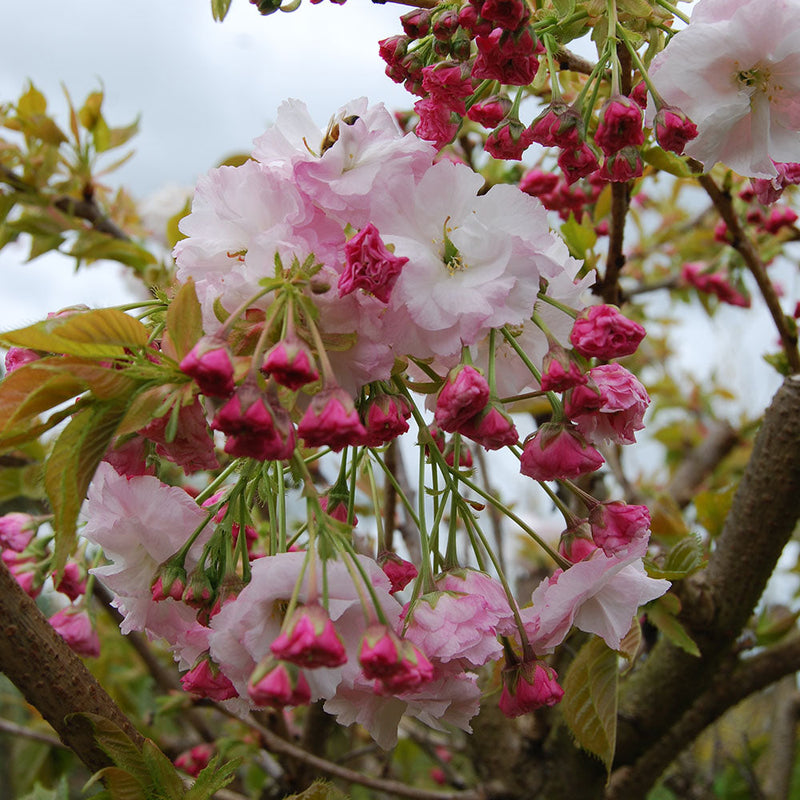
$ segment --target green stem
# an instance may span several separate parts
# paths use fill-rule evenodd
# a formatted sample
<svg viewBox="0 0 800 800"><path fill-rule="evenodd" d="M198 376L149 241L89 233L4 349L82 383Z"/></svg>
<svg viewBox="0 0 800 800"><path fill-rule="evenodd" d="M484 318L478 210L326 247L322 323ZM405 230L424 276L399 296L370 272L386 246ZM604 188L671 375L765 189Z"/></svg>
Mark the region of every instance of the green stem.
<svg viewBox="0 0 800 800"><path fill-rule="evenodd" d="M666 0L656 0L657 3L665 9L671 12L675 16L688 25L691 21L689 16L686 15L674 5Z"/></svg>

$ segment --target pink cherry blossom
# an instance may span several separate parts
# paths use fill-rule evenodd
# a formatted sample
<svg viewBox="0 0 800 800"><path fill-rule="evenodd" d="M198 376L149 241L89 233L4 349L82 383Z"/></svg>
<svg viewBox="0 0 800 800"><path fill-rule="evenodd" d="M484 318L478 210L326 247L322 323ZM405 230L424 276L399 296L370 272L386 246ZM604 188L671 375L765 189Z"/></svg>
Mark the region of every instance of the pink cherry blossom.
<svg viewBox="0 0 800 800"><path fill-rule="evenodd" d="M114 604L123 615L122 633L141 629L155 636L165 636L177 649L179 656L183 649L203 645L196 637L198 627L193 609L171 599L158 603L153 601L150 588L159 566L179 550L206 519L206 514L184 490L163 484L156 477L144 476L127 478L118 474L109 464L101 463L90 486L84 512L88 521L82 533L90 541L102 547L111 563L92 570L115 595ZM190 570L194 568L212 531L210 526L203 529L187 555L186 567ZM179 631L184 638L177 644Z"/></svg>
<svg viewBox="0 0 800 800"><path fill-rule="evenodd" d="M798 103L800 91L800 6L796 0L722 2L718 0L701 0L694 8L690 25L671 38L664 51L653 60L649 76L666 102L679 108L693 120L699 135L686 145L685 152L702 163L707 171L719 160L743 176L772 179L777 173L772 161L789 162L800 160L800 114Z"/></svg>
<svg viewBox="0 0 800 800"><path fill-rule="evenodd" d="M630 355L635 352L646 333L642 326L622 315L616 307L608 305L599 305L590 307L577 318L570 336L570 341L579 353L588 358L594 357L606 360Z"/></svg>
<svg viewBox="0 0 800 800"><path fill-rule="evenodd" d="M437 398L434 422L442 431L451 432L458 430L459 426L478 413L485 407L489 399L490 391L488 383L482 372L470 365L463 364L451 370Z"/></svg>
<svg viewBox="0 0 800 800"><path fill-rule="evenodd" d="M519 440L518 432L512 418L497 401L490 401L485 408L459 426L457 431L488 450L495 450L517 444Z"/></svg>
<svg viewBox="0 0 800 800"><path fill-rule="evenodd" d="M565 404L565 412L589 442L598 443L609 440L621 444L635 443L635 432L644 428L643 417L650 400L646 390L632 373L615 363L594 367L588 373L591 383L574 388ZM592 381L596 389L592 388Z"/></svg>
<svg viewBox="0 0 800 800"><path fill-rule="evenodd" d="M649 539L650 531L650 514L646 506L638 505L628 505L622 502L615 502L600 503L591 510L588 517L594 541L602 549L606 556L625 554L632 544L636 547L639 541Z"/></svg>
<svg viewBox="0 0 800 800"><path fill-rule="evenodd" d="M399 556L391 552L385 551L378 556L378 563L381 567L391 582L391 594L403 590L418 574L418 570L412 563L403 559Z"/></svg>
<svg viewBox="0 0 800 800"><path fill-rule="evenodd" d="M370 222L354 237L345 246L346 266L338 281L338 289L340 298L358 289L371 293L383 303L388 303L393 288L407 259L403 257L397 257L387 249L376 227Z"/></svg>
<svg viewBox="0 0 800 800"><path fill-rule="evenodd" d="M617 649L631 625L633 616L639 606L664 594L670 586L669 581L650 578L645 573L641 558L646 548L646 541L641 540L624 559L609 557L599 550L563 571L559 570L552 576L543 580L533 592L531 606L520 611L530 641L537 655L550 652L564 640L573 625L586 632L598 635L613 649Z"/></svg>

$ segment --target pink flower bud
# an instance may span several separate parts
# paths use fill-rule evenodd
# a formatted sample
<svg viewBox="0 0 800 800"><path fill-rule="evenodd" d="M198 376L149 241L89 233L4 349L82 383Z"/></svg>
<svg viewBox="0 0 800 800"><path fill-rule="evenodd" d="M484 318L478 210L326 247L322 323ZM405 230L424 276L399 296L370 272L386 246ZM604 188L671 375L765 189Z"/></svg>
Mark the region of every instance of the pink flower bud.
<svg viewBox="0 0 800 800"><path fill-rule="evenodd" d="M650 537L650 513L645 505L628 505L622 502L615 501L597 504L588 515L594 541L609 557L620 554L627 549L632 542L639 542Z"/></svg>
<svg viewBox="0 0 800 800"><path fill-rule="evenodd" d="M543 706L555 706L562 698L564 692L558 683L555 671L539 660L507 668L503 672L503 688L498 705L503 714L508 717L514 718L535 710Z"/></svg>
<svg viewBox="0 0 800 800"><path fill-rule="evenodd" d="M320 605L306 605L297 609L285 625L282 632L270 647L272 654L277 658L307 668L342 666L348 659L342 642L327 612Z"/></svg>
<svg viewBox="0 0 800 800"><path fill-rule="evenodd" d="M645 81L641 79L633 88L630 94L630 98L642 109L646 109L647 103L648 90Z"/></svg>
<svg viewBox="0 0 800 800"><path fill-rule="evenodd" d="M484 147L486 152L496 159L521 160L523 152L533 143L533 137L530 129L525 127L518 119L507 119L491 132L487 138Z"/></svg>
<svg viewBox="0 0 800 800"><path fill-rule="evenodd" d="M584 519L562 532L559 543L558 553L573 564L585 559L599 548L594 541L588 521Z"/></svg>
<svg viewBox="0 0 800 800"><path fill-rule="evenodd" d="M36 560L29 556L23 556L10 549L0 551L0 556L7 567L23 590L31 597L35 598L42 592L42 581L41 576L36 568Z"/></svg>
<svg viewBox="0 0 800 800"><path fill-rule="evenodd" d="M5 368L6 374L10 374L21 367L40 359L40 355L34 350L26 348L15 347L11 346L5 356Z"/></svg>
<svg viewBox="0 0 800 800"><path fill-rule="evenodd" d="M347 496L343 499L338 496L330 495L320 497L320 505L323 511L327 513L332 518L343 523L347 523L349 511L348 507ZM358 517L353 514L353 527L358 526Z"/></svg>
<svg viewBox="0 0 800 800"><path fill-rule="evenodd" d="M189 750L183 752L174 760L175 767L192 776L197 777L203 769L207 766L214 754L214 745L206 743L202 743L193 747Z"/></svg>
<svg viewBox="0 0 800 800"><path fill-rule="evenodd" d="M265 672L263 668L256 668L248 683L248 694L257 706L280 709L289 706L309 705L311 698L311 691L305 675L296 665L284 662L275 663L270 659L267 664Z"/></svg>
<svg viewBox="0 0 800 800"><path fill-rule="evenodd" d="M604 459L596 449L590 446L575 428L552 422L543 424L532 436L527 438L524 444L520 462L520 473L539 481L550 481L560 479L573 479L598 469L603 465Z"/></svg>
<svg viewBox="0 0 800 800"><path fill-rule="evenodd" d="M458 13L455 9L448 9L438 14L433 24L433 33L436 38L448 42L459 26Z"/></svg>
<svg viewBox="0 0 800 800"><path fill-rule="evenodd" d="M60 577L54 576L54 585L56 590L66 595L71 601L75 601L80 597L85 594L87 586L86 576L82 572L77 563L73 561L69 561L65 565L61 572Z"/></svg>
<svg viewBox="0 0 800 800"><path fill-rule="evenodd" d="M643 174L643 162L639 150L633 147L626 147L607 156L600 170L600 176L606 180L620 183L635 179Z"/></svg>
<svg viewBox="0 0 800 800"><path fill-rule="evenodd" d="M554 340L550 342L550 348L543 359L541 379L541 387L543 391L563 392L580 385L587 383L588 378L576 362L559 343Z"/></svg>
<svg viewBox="0 0 800 800"><path fill-rule="evenodd" d="M504 95L493 95L471 106L467 112L467 117L471 120L480 124L487 128L495 128L506 116L512 106L511 99Z"/></svg>
<svg viewBox="0 0 800 800"><path fill-rule="evenodd" d="M298 426L297 431L308 447L328 446L335 451L340 451L344 446L361 444L366 436L366 431L361 422L351 397L340 387L334 386L315 395Z"/></svg>
<svg viewBox="0 0 800 800"><path fill-rule="evenodd" d="M366 407L365 422L367 433L363 443L367 447L378 447L396 438L409 430L409 426L406 420L411 416L411 411L402 397L385 394L380 394L370 398Z"/></svg>
<svg viewBox="0 0 800 800"><path fill-rule="evenodd" d="M682 156L686 144L698 135L697 126L679 109L672 106L663 106L657 113L653 125L656 138L659 144L664 149Z"/></svg>
<svg viewBox="0 0 800 800"><path fill-rule="evenodd" d="M559 176L553 172L544 172L538 169L531 169L524 175L519 184L519 188L524 192L535 197L540 197L550 194L556 190L559 182Z"/></svg>
<svg viewBox="0 0 800 800"><path fill-rule="evenodd" d="M314 364L313 355L306 345L297 338L280 341L270 349L266 355L261 370L263 374L272 376L277 383L294 391L307 384L318 380L319 374Z"/></svg>
<svg viewBox="0 0 800 800"><path fill-rule="evenodd" d="M774 234L778 233L781 228L786 227L790 227L798 220L798 214L791 208L785 206L783 207L776 207L772 209L768 218L764 223L764 227L767 232Z"/></svg>
<svg viewBox="0 0 800 800"><path fill-rule="evenodd" d="M416 8L400 17L401 24L407 36L412 39L418 39L424 37L429 32L431 23L431 10L422 8Z"/></svg>
<svg viewBox="0 0 800 800"><path fill-rule="evenodd" d="M391 586L390 592L393 593L403 590L418 574L418 570L412 563L401 558L393 552L385 551L378 555L377 561L380 566L389 579Z"/></svg>
<svg viewBox="0 0 800 800"><path fill-rule="evenodd" d="M516 445L519 440L518 433L513 421L498 402L492 401L480 412L459 425L458 432L479 444L488 450L496 450L507 446Z"/></svg>
<svg viewBox="0 0 800 800"><path fill-rule="evenodd" d="M581 114L573 107L561 102L557 102L552 104L535 119L530 127L533 141L547 147L555 146L571 150L582 146L584 137L584 126Z"/></svg>
<svg viewBox="0 0 800 800"><path fill-rule="evenodd" d="M401 35L395 35L379 41L379 56L386 62L389 67L396 66L407 53L407 48L411 41L407 36Z"/></svg>
<svg viewBox="0 0 800 800"><path fill-rule="evenodd" d="M471 470L474 463L472 452L465 441L461 440L459 444L458 453L458 468L464 470ZM455 467L456 450L455 445L455 439L451 438L447 443L443 451L446 464L451 467Z"/></svg>
<svg viewBox="0 0 800 800"><path fill-rule="evenodd" d="M588 358L595 357L606 360L630 355L635 352L646 333L642 326L622 315L616 307L609 305L598 305L590 307L576 319L570 337L570 342L579 353Z"/></svg>
<svg viewBox="0 0 800 800"><path fill-rule="evenodd" d="M538 69L539 64L537 56L537 40L529 28L525 27L518 31L510 32L497 27L485 35L478 35L475 40L478 51L472 70L472 78L479 80L496 80L505 85L524 86L532 82Z"/></svg>
<svg viewBox="0 0 800 800"><path fill-rule="evenodd" d="M421 138L434 144L435 148L440 149L452 141L460 127L460 118L458 114L434 98L428 97L418 101L414 105L414 109L419 116L419 121L415 129L416 135Z"/></svg>
<svg viewBox="0 0 800 800"><path fill-rule="evenodd" d="M454 432L466 421L480 412L488 403L490 392L489 385L482 373L474 367L462 364L450 371L437 399L435 414L436 425L443 431Z"/></svg>
<svg viewBox="0 0 800 800"><path fill-rule="evenodd" d="M465 98L470 97L473 92L469 66L446 61L422 68L422 85L426 92L439 103L449 109L463 116L466 112Z"/></svg>
<svg viewBox="0 0 800 800"><path fill-rule="evenodd" d="M561 151L558 160L558 165L563 171L568 184L572 184L581 178L589 175L599 169L599 162L593 150L584 142L574 148L570 147Z"/></svg>
<svg viewBox="0 0 800 800"><path fill-rule="evenodd" d="M237 697L238 693L229 678L223 674L207 655L203 655L189 672L185 673L181 678L181 683L184 691L219 702L225 700Z"/></svg>
<svg viewBox="0 0 800 800"><path fill-rule="evenodd" d="M0 517L0 549L8 549L18 552L23 552L33 538L37 526L31 515L18 512L11 512Z"/></svg>
<svg viewBox="0 0 800 800"><path fill-rule="evenodd" d="M609 99L600 111L598 125L594 138L595 142L607 157L627 147L637 147L643 144L644 138L642 110L636 103L627 97L617 95Z"/></svg>
<svg viewBox="0 0 800 800"><path fill-rule="evenodd" d="M72 607L68 607L57 612L49 618L50 624L56 631L78 655L89 657L98 657L100 653L100 644L98 636L92 625L88 615L85 611L80 611Z"/></svg>
<svg viewBox="0 0 800 800"><path fill-rule="evenodd" d="M182 566L171 560L161 565L157 574L151 585L151 594L153 601L158 602L171 598L175 600L181 600L186 586L186 572Z"/></svg>
<svg viewBox="0 0 800 800"><path fill-rule="evenodd" d="M180 363L180 369L194 379L203 394L211 396L228 397L234 390L234 372L230 354L225 340L212 336L201 338Z"/></svg>

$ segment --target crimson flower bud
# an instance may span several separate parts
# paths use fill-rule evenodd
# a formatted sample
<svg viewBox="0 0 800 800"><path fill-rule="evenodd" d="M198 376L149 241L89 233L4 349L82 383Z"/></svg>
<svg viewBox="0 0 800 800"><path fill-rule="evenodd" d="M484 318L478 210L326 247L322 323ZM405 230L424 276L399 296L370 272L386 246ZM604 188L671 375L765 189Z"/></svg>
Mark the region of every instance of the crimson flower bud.
<svg viewBox="0 0 800 800"><path fill-rule="evenodd" d="M180 678L184 691L216 701L220 701L237 697L238 693L229 678L220 671L216 664L212 662L208 656L204 654L190 670Z"/></svg>
<svg viewBox="0 0 800 800"><path fill-rule="evenodd" d="M203 394L210 396L228 397L234 390L234 373L232 360L225 340L215 336L208 336L200 339L180 363L180 369L186 374L194 379Z"/></svg>
<svg viewBox="0 0 800 800"><path fill-rule="evenodd" d="M622 315L616 307L609 305L597 305L587 309L576 319L570 337L570 341L575 349L582 355L588 358L595 357L607 360L627 356L635 352L646 333L642 326Z"/></svg>
<svg viewBox="0 0 800 800"><path fill-rule="evenodd" d="M344 646L327 612L321 606L314 604L297 608L284 627L280 635L273 642L270 648L273 655L277 658L306 668L329 667L341 666L348 660Z"/></svg>
<svg viewBox="0 0 800 800"><path fill-rule="evenodd" d="M594 447L590 446L575 428L558 423L550 422L543 425L531 436L525 440L520 462L520 473L539 481L550 481L560 479L573 479L598 469L603 465L604 459Z"/></svg>
<svg viewBox="0 0 800 800"><path fill-rule="evenodd" d="M503 671L503 688L498 705L503 714L508 717L513 718L523 715L543 706L554 706L563 698L563 690L558 683L555 671L539 660L509 667Z"/></svg>
<svg viewBox="0 0 800 800"><path fill-rule="evenodd" d="M464 423L483 409L488 402L490 394L489 385L482 373L473 366L461 364L451 370L438 396L434 418L437 426L443 431L454 432Z"/></svg>

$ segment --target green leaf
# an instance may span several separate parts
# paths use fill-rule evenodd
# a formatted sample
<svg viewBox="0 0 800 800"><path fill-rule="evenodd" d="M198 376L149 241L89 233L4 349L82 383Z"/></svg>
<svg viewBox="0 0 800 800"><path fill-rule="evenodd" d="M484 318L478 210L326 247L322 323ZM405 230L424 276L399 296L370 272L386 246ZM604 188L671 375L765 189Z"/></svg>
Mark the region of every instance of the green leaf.
<svg viewBox="0 0 800 800"><path fill-rule="evenodd" d="M115 766L134 777L143 786L147 786L150 780L150 774L147 768L141 751L126 733L115 723L105 717L87 712L82 712L68 715L67 720L76 717L85 719L90 723L97 745L111 760Z"/></svg>
<svg viewBox="0 0 800 800"><path fill-rule="evenodd" d="M680 600L675 594L667 593L645 607L648 619L673 644L688 653L699 658L701 654L699 649L677 617L681 607Z"/></svg>
<svg viewBox="0 0 800 800"><path fill-rule="evenodd" d="M214 20L220 22L224 20L230 8L231 0L211 0L211 7Z"/></svg>
<svg viewBox="0 0 800 800"><path fill-rule="evenodd" d="M104 97L103 91L95 91L89 94L84 104L78 112L78 117L82 126L89 131L93 130L98 121L101 117L101 109Z"/></svg>
<svg viewBox="0 0 800 800"><path fill-rule="evenodd" d="M104 259L116 261L139 270L143 269L149 265L156 263L156 258L152 253L134 242L119 239L97 231L84 231L78 237L69 251L69 255L81 260L92 261Z"/></svg>
<svg viewBox="0 0 800 800"><path fill-rule="evenodd" d="M108 149L113 149L121 146L128 142L132 137L138 133L140 119L138 116L135 120L127 126L113 127L109 129L109 140Z"/></svg>
<svg viewBox="0 0 800 800"><path fill-rule="evenodd" d="M84 791L96 782L101 781L106 785L109 797L113 800L152 800L141 782L128 772L118 767L107 767L94 774L84 788Z"/></svg>
<svg viewBox="0 0 800 800"><path fill-rule="evenodd" d="M647 573L650 577L671 580L680 580L697 571L705 566L705 555L701 538L697 535L688 535L680 540L670 551L662 568L648 565Z"/></svg>
<svg viewBox="0 0 800 800"><path fill-rule="evenodd" d="M574 12L576 4L576 0L553 0L553 5L561 19L568 16Z"/></svg>
<svg viewBox="0 0 800 800"><path fill-rule="evenodd" d="M125 348L137 348L146 346L149 336L148 329L139 321L116 308L108 308L76 313L68 317L55 317L27 327L0 334L0 343L49 352L88 357L108 358L122 355Z"/></svg>
<svg viewBox="0 0 800 800"><path fill-rule="evenodd" d="M242 763L242 758L236 758L219 767L220 756L216 755L199 774L193 786L187 791L183 800L209 800L217 791L230 783L235 777L234 773Z"/></svg>
<svg viewBox="0 0 800 800"><path fill-rule="evenodd" d="M561 233L573 256L581 260L585 259L588 251L593 248L597 240L597 236L592 226L587 224L580 224L576 221L575 216L571 213L569 219L561 227Z"/></svg>
<svg viewBox="0 0 800 800"><path fill-rule="evenodd" d="M53 526L55 533L55 558L54 569L61 569L75 546L78 513L94 473L109 446L125 410L119 405L99 405L85 409L74 415L57 440L45 467L44 484L54 515Z"/></svg>
<svg viewBox="0 0 800 800"><path fill-rule="evenodd" d="M171 800L184 800L184 789L183 782L172 763L150 739L146 739L143 744L142 755L151 779L151 786L160 796Z"/></svg>
<svg viewBox="0 0 800 800"><path fill-rule="evenodd" d="M66 776L62 774L55 788L51 789L46 788L37 782L32 791L20 798L20 800L69 800L69 793Z"/></svg>
<svg viewBox="0 0 800 800"><path fill-rule="evenodd" d="M671 152L666 151L659 147L655 146L647 149L642 152L642 157L645 162L653 166L657 169L667 172L680 178L685 178L689 177L693 174L691 170L684 159Z"/></svg>
<svg viewBox="0 0 800 800"><path fill-rule="evenodd" d="M697 516L697 523L707 530L712 538L718 536L721 532L731 506L736 487L735 485L721 490L709 490L698 493L693 500Z"/></svg>
<svg viewBox="0 0 800 800"><path fill-rule="evenodd" d="M571 665L563 684L564 696L561 706L564 717L577 742L581 747L599 757L610 774L616 743L617 717L618 654L609 648L601 638L593 637L579 652Z"/></svg>
<svg viewBox="0 0 800 800"><path fill-rule="evenodd" d="M42 114L46 113L47 103L45 96L34 86L32 82L29 82L28 91L20 97L17 103L17 113L21 116L31 116L37 114Z"/></svg>
<svg viewBox="0 0 800 800"><path fill-rule="evenodd" d="M203 335L201 308L196 293L193 281L190 279L180 287L168 309L166 319L166 328L176 352L177 360L181 361Z"/></svg>

